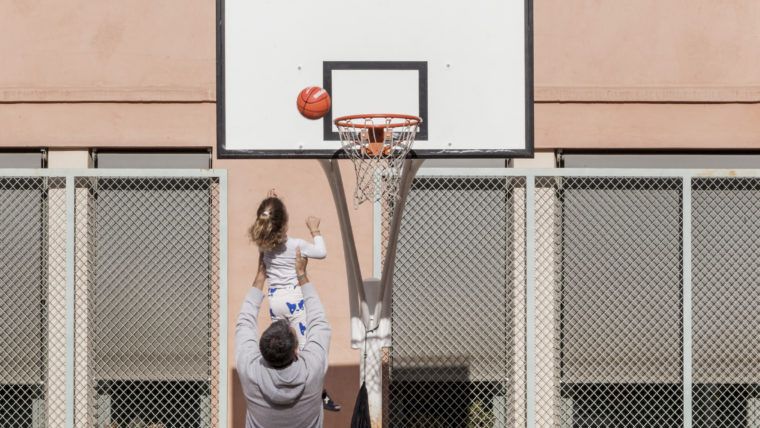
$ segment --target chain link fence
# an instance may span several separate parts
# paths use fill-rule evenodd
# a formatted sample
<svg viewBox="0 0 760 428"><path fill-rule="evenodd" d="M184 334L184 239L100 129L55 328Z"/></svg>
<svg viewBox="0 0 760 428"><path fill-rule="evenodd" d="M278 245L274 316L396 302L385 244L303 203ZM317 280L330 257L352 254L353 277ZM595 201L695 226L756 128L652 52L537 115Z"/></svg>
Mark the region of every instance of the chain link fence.
<svg viewBox="0 0 760 428"><path fill-rule="evenodd" d="M525 180L468 176L437 178L418 178L414 183L406 204L405 218L400 231L392 297L392 319L393 345L391 355L390 426L461 427L493 426L499 420L513 424L524 419L524 353L519 349L525 326L523 301L525 286L524 224Z"/></svg>
<svg viewBox="0 0 760 428"><path fill-rule="evenodd" d="M0 178L0 221L4 245L0 250L3 285L0 289L0 350L4 363L0 367L0 427L78 427L123 428L218 427L224 399L220 386L226 337L222 337L221 280L222 239L221 175L210 171L166 176L153 172L148 176L131 176L124 170L110 177L107 170L94 172L92 176Z"/></svg>
<svg viewBox="0 0 760 428"><path fill-rule="evenodd" d="M65 345L63 341L65 315L62 304L65 293L65 230L60 219L65 217L65 197L56 191L64 186L61 179L34 177L0 177L0 228L2 232L2 244L0 250L0 363L0 427L28 427L61 426L63 422L62 397Z"/></svg>
<svg viewBox="0 0 760 428"><path fill-rule="evenodd" d="M694 368L693 411L694 425L698 427L749 427L760 426L760 313L757 308L760 297L758 278L760 268L760 180L751 178L701 178L693 180L692 188L693 196L693 338Z"/></svg>
<svg viewBox="0 0 760 428"><path fill-rule="evenodd" d="M682 180L671 178L608 177L537 177L536 193L537 279L536 283L538 347L535 356L541 361L536 400L538 414L546 426L610 427L614 426L673 427L680 425L682 418L682 355L681 290Z"/></svg>
<svg viewBox="0 0 760 428"><path fill-rule="evenodd" d="M739 175L712 171L709 178L692 171L603 170L599 172L560 170L526 173L519 170L427 170L418 174L408 198L399 240L392 294L392 347L388 349L383 382L384 419L391 427L760 427L760 316L757 311L760 238L760 181L751 170Z"/></svg>

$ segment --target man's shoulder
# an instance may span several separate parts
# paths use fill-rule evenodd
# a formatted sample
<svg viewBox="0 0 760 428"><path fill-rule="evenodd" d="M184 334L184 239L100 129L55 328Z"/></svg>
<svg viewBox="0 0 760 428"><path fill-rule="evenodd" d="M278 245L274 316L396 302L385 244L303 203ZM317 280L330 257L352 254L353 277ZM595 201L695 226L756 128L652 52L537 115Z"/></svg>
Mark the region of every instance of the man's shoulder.
<svg viewBox="0 0 760 428"><path fill-rule="evenodd" d="M324 360L327 356L328 350L320 346L315 346L308 346L301 350L299 354L299 362L302 366L301 369L306 371L310 376L319 375L323 378L325 375L323 368Z"/></svg>
<svg viewBox="0 0 760 428"><path fill-rule="evenodd" d="M256 377L256 373L261 369L263 359L260 354L256 356L239 360L235 362L235 367L241 380L251 380Z"/></svg>

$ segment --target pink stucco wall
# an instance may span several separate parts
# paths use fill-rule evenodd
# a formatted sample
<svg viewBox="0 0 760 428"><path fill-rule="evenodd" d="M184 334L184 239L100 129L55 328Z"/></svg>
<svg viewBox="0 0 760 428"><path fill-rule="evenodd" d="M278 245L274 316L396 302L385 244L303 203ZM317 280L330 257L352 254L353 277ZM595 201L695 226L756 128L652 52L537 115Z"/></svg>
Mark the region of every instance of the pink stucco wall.
<svg viewBox="0 0 760 428"><path fill-rule="evenodd" d="M646 0L631 2L616 0L535 0L536 147L540 149L571 148L744 148L760 148L760 42L760 2L753 0ZM154 1L12 0L0 2L0 54L0 147L215 147L215 4L213 0ZM215 160L215 167L229 169L229 230L230 328L253 275L255 254L244 233L256 204L267 188L277 187L291 208L294 234L307 236L301 219L310 214L321 216L331 256L325 261L312 263L313 276L323 293L334 332L328 385L342 403L352 403L358 381L358 352L350 349L345 271L336 216L326 182L316 161ZM372 212L366 207L354 213L354 226L363 268L371 272ZM231 420L239 427L244 411L241 394L232 380ZM346 427L350 412L328 416L328 426Z"/></svg>
<svg viewBox="0 0 760 428"><path fill-rule="evenodd" d="M760 3L752 0L713 1L709 0L640 0L629 2L610 0L535 0L536 83L540 100L595 101L734 101L738 99L757 101L760 94L760 76L757 71L760 48L757 26L760 15Z"/></svg>
<svg viewBox="0 0 760 428"><path fill-rule="evenodd" d="M535 0L535 57L536 147L550 149L554 148L739 149L760 149L760 75L757 71L760 66L760 32L757 23L760 18L760 3L752 0L734 0L719 2L707 0L647 0L628 2L609 0Z"/></svg>

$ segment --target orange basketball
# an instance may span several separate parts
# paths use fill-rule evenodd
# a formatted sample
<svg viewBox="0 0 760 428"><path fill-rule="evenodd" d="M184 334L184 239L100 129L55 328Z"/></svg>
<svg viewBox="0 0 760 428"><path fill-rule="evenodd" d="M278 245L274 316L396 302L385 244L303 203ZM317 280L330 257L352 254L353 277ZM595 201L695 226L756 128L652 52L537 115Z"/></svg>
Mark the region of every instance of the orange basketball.
<svg viewBox="0 0 760 428"><path fill-rule="evenodd" d="M327 114L331 106L331 100L327 91L319 87L311 86L303 89L298 95L297 102L298 111L305 117L312 120L320 119Z"/></svg>

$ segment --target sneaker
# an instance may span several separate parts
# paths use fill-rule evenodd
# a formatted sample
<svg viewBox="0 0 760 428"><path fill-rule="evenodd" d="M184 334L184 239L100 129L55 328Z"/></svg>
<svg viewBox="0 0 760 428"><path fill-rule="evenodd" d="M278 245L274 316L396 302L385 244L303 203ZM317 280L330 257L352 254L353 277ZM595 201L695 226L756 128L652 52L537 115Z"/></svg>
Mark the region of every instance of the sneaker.
<svg viewBox="0 0 760 428"><path fill-rule="evenodd" d="M333 401L332 399L327 392L328 391L323 391L323 406L324 410L330 411L337 412L341 410L341 406Z"/></svg>

